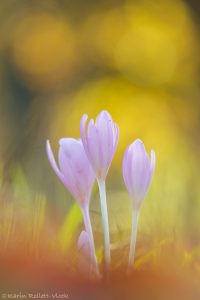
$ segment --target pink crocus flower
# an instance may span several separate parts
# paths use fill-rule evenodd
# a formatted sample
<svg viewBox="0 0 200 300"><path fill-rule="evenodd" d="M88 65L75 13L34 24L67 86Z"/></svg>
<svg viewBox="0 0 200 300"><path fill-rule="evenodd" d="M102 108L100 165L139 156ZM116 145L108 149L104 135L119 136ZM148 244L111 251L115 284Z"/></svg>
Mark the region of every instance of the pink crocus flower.
<svg viewBox="0 0 200 300"><path fill-rule="evenodd" d="M124 181L128 191L131 198L132 208L132 230L129 257L128 267L129 271L134 261L136 240L137 233L137 229L139 217L139 211L141 207L143 201L148 191L154 172L156 160L155 153L152 149L151 152L151 157L150 159L141 140L138 139L128 146L127 150L125 152L123 160L123 175Z"/></svg>
<svg viewBox="0 0 200 300"><path fill-rule="evenodd" d="M95 178L94 173L90 165L84 150L83 145L81 141L73 138L62 138L59 142L58 165L55 160L49 141L47 141L46 145L47 155L51 165L56 174L61 181L77 201L81 209L87 234L89 236L93 252L94 260L97 276L99 276L99 273L95 253L94 240L91 225L89 214L89 206L91 193L93 186Z"/></svg>
<svg viewBox="0 0 200 300"><path fill-rule="evenodd" d="M95 122L91 118L87 124L88 115L84 114L81 120L80 127L81 137L82 141L86 154L95 174L98 183L100 196L104 237L105 256L106 270L108 276L109 267L111 259L110 254L110 244L109 227L107 207L106 197L106 193L105 180L115 152L117 147L119 135L119 130L117 124L114 123L111 116L107 111L103 110L97 117Z"/></svg>
<svg viewBox="0 0 200 300"><path fill-rule="evenodd" d="M46 147L49 160L52 167L58 177L64 185L78 202L81 208L83 208L89 205L91 193L95 179L94 174L91 168L87 158L81 141L73 138L62 138L59 142L60 147L59 148L58 158L59 168L55 160L49 141L47 141Z"/></svg>
<svg viewBox="0 0 200 300"><path fill-rule="evenodd" d="M127 150L125 152L123 160L123 176L125 184L132 200L132 205L134 209L139 209L141 206L144 198L148 191L152 178L154 172L156 159L154 150L151 150L151 157L150 159L141 140L138 139L128 146Z"/></svg>
<svg viewBox="0 0 200 300"><path fill-rule="evenodd" d="M80 125L81 137L85 151L93 169L97 179L105 180L108 171L112 161L118 143L119 133L118 125L114 123L111 116L107 111L103 110L97 117L95 122L91 118L87 126L87 121L88 117L85 113L83 116Z"/></svg>

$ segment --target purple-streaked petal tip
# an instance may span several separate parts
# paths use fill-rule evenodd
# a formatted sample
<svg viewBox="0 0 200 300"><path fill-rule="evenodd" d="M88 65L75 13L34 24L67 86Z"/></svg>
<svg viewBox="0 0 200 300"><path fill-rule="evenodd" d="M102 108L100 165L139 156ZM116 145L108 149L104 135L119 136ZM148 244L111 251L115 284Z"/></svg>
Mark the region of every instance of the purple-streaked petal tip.
<svg viewBox="0 0 200 300"><path fill-rule="evenodd" d="M144 144L142 140L138 138L134 141L133 145L134 144L142 144L143 145Z"/></svg>

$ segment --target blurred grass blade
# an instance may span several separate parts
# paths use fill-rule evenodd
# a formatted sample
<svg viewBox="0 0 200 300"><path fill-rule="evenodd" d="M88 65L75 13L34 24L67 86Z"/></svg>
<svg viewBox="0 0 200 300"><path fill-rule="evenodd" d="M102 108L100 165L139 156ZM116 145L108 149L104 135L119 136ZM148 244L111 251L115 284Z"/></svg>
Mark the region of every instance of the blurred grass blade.
<svg viewBox="0 0 200 300"><path fill-rule="evenodd" d="M80 209L78 205L75 203L70 209L70 210L67 215L58 235L58 238L60 246L62 252L67 252L70 248L70 246L72 243L79 227L82 222L82 214Z"/></svg>
<svg viewBox="0 0 200 300"><path fill-rule="evenodd" d="M38 254L42 230L44 226L46 213L46 199L44 196L40 195L38 195L35 200L34 211L32 223L33 228L32 229L32 240L31 244L33 248L34 253L38 256Z"/></svg>

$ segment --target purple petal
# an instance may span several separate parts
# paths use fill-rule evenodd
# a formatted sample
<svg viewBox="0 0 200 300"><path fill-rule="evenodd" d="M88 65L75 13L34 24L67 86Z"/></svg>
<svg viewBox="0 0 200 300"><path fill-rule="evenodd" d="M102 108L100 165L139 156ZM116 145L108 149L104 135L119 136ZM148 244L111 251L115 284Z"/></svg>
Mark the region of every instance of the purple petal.
<svg viewBox="0 0 200 300"><path fill-rule="evenodd" d="M144 184L144 191L145 191L144 193L146 194L149 188L153 175L155 168L156 159L155 152L154 150L151 150L151 158L149 170L148 175Z"/></svg>
<svg viewBox="0 0 200 300"><path fill-rule="evenodd" d="M97 122L98 130L100 137L100 142L101 140L100 146L102 150L103 156L102 166L104 171L105 177L109 168L114 155L117 147L119 135L119 130L118 126L114 123L110 115L107 111L104 111L99 114L101 115L97 117Z"/></svg>
<svg viewBox="0 0 200 300"><path fill-rule="evenodd" d="M89 159L88 149L87 140L87 134L88 128L87 124L88 116L87 114L84 114L81 119L80 125L80 129L81 139L86 153Z"/></svg>
<svg viewBox="0 0 200 300"><path fill-rule="evenodd" d="M97 117L96 122L96 126L98 134L99 140L100 161L100 166L102 170L102 176L105 177L106 175L112 160L113 154L113 148L114 140L113 131L112 126L113 128L113 122L111 117L108 112L104 111L102 111Z"/></svg>
<svg viewBox="0 0 200 300"><path fill-rule="evenodd" d="M97 117L96 120L97 126L99 122L100 123L101 123L103 119L107 121L112 121L112 118L108 111L104 110L102 110Z"/></svg>
<svg viewBox="0 0 200 300"><path fill-rule="evenodd" d="M155 168L156 161L156 157L155 152L154 150L151 150L151 159L150 168L151 178L153 176Z"/></svg>
<svg viewBox="0 0 200 300"><path fill-rule="evenodd" d="M80 124L80 129L82 141L86 141L85 140L87 133L87 125L86 127L87 123L88 115L86 114L85 113L82 117Z"/></svg>
<svg viewBox="0 0 200 300"><path fill-rule="evenodd" d="M65 179L63 175L59 169L56 163L51 147L49 140L47 140L46 143L46 150L49 161L53 169L58 177L62 182L64 185L65 183Z"/></svg>
<svg viewBox="0 0 200 300"><path fill-rule="evenodd" d="M134 195L137 200L139 201L143 200L144 196L145 195L147 191L146 182L148 182L150 166L149 158L146 152L144 145L141 141L138 140L134 145L134 147L132 159L132 182L134 191Z"/></svg>
<svg viewBox="0 0 200 300"><path fill-rule="evenodd" d="M102 153L101 153L99 136L98 131L95 125L94 126L94 121L92 118L89 122L88 127L88 134L86 139L87 143L87 152L88 158L91 164L96 175L98 176L100 170L101 164L101 159Z"/></svg>
<svg viewBox="0 0 200 300"><path fill-rule="evenodd" d="M125 184L128 190L129 194L133 196L132 183L132 179L131 181L132 175L131 160L132 158L130 150L130 146L128 146L125 152L123 159L123 176Z"/></svg>
<svg viewBox="0 0 200 300"><path fill-rule="evenodd" d="M87 116L84 115L82 118L80 127L81 129L81 136L85 151L93 169L97 178L103 178L105 179L116 149L117 145L119 132L118 128L114 123L110 115L107 111L103 111L97 116L95 125L93 119L90 120L88 125L87 130L85 129L86 125Z"/></svg>
<svg viewBox="0 0 200 300"><path fill-rule="evenodd" d="M60 147L58 155L58 159L60 168L65 178L66 186L66 187L76 200L79 200L81 193L81 189L80 191L79 186L77 187L76 179L76 175L74 174L73 165L72 165L70 157L67 156L64 151L62 147Z"/></svg>
<svg viewBox="0 0 200 300"><path fill-rule="evenodd" d="M82 142L78 140L71 138L60 139L59 162L60 168L65 177L67 187L74 197L78 200L80 205L88 204L90 196L94 181L94 175L84 150Z"/></svg>
<svg viewBox="0 0 200 300"><path fill-rule="evenodd" d="M115 124L114 127L114 133L115 135L113 149L113 156L115 152L118 144L119 136L119 128L117 124Z"/></svg>
<svg viewBox="0 0 200 300"><path fill-rule="evenodd" d="M123 175L126 186L132 198L134 207L139 208L149 188L152 176L155 166L155 151L151 152L151 163L143 143L141 140L138 139L128 147L125 153L123 163Z"/></svg>

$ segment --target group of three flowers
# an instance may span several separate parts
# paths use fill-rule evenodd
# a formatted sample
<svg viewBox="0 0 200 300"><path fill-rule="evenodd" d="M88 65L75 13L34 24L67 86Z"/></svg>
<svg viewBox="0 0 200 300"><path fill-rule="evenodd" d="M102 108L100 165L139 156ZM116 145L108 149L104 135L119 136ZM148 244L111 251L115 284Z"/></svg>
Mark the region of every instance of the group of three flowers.
<svg viewBox="0 0 200 300"><path fill-rule="evenodd" d="M99 187L104 237L105 263L107 272L108 272L111 259L110 254L110 245L109 228L107 208L105 182L109 168L118 144L119 132L118 126L114 123L110 115L107 111L102 111L97 117L95 123L93 119L87 122L88 116L83 114L80 125L81 140L70 138L63 138L59 140L58 166L55 160L49 141L46 143L48 157L52 167L59 178L65 186L77 201L82 211L85 227L85 231L82 232L79 238L78 245L80 247L84 245L88 247L92 264L95 270L97 277L99 277L99 270L95 252L94 240L89 213L89 207L91 192L96 178ZM151 158L149 158L142 141L138 139L126 148L123 160L123 175L124 181L131 198L132 204L132 214L133 218L128 267L130 269L133 263L135 250L137 226L140 208L143 200L148 190L155 168L155 152L151 150Z"/></svg>

